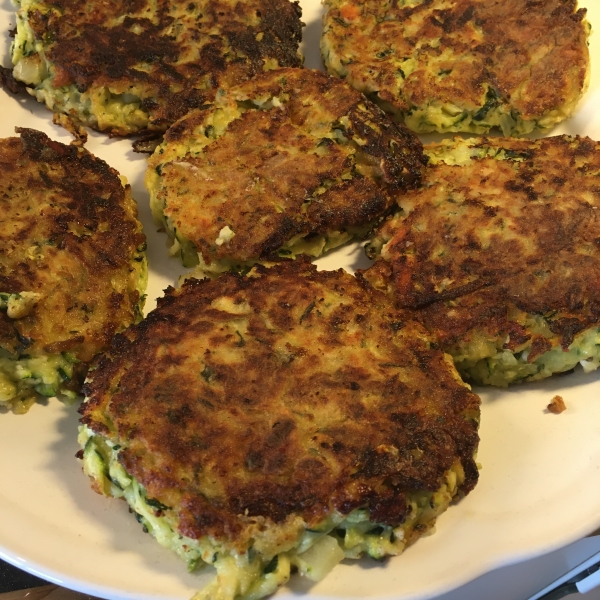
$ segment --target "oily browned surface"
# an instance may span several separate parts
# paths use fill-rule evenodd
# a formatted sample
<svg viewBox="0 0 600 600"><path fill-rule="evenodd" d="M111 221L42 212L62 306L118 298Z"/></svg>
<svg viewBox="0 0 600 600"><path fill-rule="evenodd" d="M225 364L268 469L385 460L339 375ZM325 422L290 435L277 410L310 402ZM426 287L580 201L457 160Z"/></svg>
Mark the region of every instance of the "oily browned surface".
<svg viewBox="0 0 600 600"><path fill-rule="evenodd" d="M171 289L144 321L116 337L109 355L101 359L87 390L88 401L82 406L83 422L122 447L118 460L145 488L148 496L173 509L180 533L195 538L209 534L219 539L231 539L245 549L250 525L259 516L278 524L295 513L314 526L335 508L345 514L358 507L369 508L373 522L401 524L407 514L406 491L439 489L443 474L458 457L467 475L461 491L468 492L477 482L477 469L472 457L478 441L479 399L464 386L441 352L431 347L421 327L403 318L385 297L341 270L321 272L304 260L286 262L269 270L258 266L256 278L226 274L213 281L188 280L181 290Z"/></svg>
<svg viewBox="0 0 600 600"><path fill-rule="evenodd" d="M487 87L494 89L500 99L528 121L567 104L579 96L583 88L589 59L584 28L581 24L587 10L576 8L576 0L424 0L405 7L399 2L388 2L353 0L328 0L326 45L341 63L349 81L363 92L375 92L402 112L437 101L475 110L485 104ZM402 60L412 56L416 61L414 67L407 62L402 73Z"/></svg>
<svg viewBox="0 0 600 600"><path fill-rule="evenodd" d="M149 170L160 169L161 177L158 198L165 203L164 214L171 219L179 232L194 243L206 262L227 257L244 261L254 257L266 257L296 235L320 234L368 225L387 213L394 205L396 195L419 183L423 164L421 145L418 139L404 127L393 123L375 106L345 83L319 72L302 69L288 69L269 73L234 89L211 110L193 113L175 125L166 133L167 148L193 144L196 137L206 135L197 129L206 118L235 109L237 101L262 97L280 97L282 104L267 110L248 110L229 124L226 132L197 153L166 162L162 154L155 153L149 163ZM218 246L214 242L225 225L236 233L229 243ZM335 129L345 136L345 141L331 139Z"/></svg>
<svg viewBox="0 0 600 600"><path fill-rule="evenodd" d="M379 235L390 242L366 278L389 288L399 306L417 309L418 318L437 334L445 349L468 338L475 332L482 332L487 339L508 339L504 348L511 349L531 339L530 361L559 343L566 350L576 334L600 321L600 144L587 138L558 136L535 141L498 139L480 140L482 145L510 150L521 160L474 159L465 165L451 166L441 163L430 167L425 187L404 197L402 204L413 211L385 224ZM547 336L533 336L519 317L526 315L542 315L547 323Z"/></svg>
<svg viewBox="0 0 600 600"><path fill-rule="evenodd" d="M55 87L74 83L81 92L93 87L108 87L113 94L133 93L142 98L144 107L150 115L148 129L163 131L173 122L191 109L199 107L212 100L217 89L237 84L262 72L269 61L275 61L280 66L299 66L302 60L297 51L301 38L300 8L297 3L281 0L252 1L204 0L177 2L162 0L152 3L141 0L80 3L76 0L50 0L42 4L48 12L36 11L30 14L29 20L38 40L43 40L47 58L55 67ZM113 134L122 135L128 131L115 130Z"/></svg>
<svg viewBox="0 0 600 600"><path fill-rule="evenodd" d="M122 187L118 174L103 161L94 157L84 150L54 142L43 133L28 129L20 129L21 138L10 138L0 141L0 165L3 175L0 181L0 198L3 213L0 219L0 293L36 292L42 296L29 315L19 319L10 319L5 311L0 311L0 347L14 354L54 354L67 351L83 362L89 362L97 352L106 348L115 332L133 323L140 298L137 288L142 257L136 249L146 243L129 188Z"/></svg>

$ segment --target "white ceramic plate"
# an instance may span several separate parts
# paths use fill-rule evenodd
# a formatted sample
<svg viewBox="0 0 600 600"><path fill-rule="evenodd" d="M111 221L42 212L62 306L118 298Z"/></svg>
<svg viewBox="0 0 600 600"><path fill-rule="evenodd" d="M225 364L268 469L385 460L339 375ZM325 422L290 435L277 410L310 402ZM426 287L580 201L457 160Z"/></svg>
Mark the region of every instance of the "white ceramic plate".
<svg viewBox="0 0 600 600"><path fill-rule="evenodd" d="M400 600L431 598L496 567L538 555L567 544L600 526L600 373L585 377L582 372L537 384L519 386L506 391L480 390L483 400L479 461L483 464L480 481L474 492L439 518L436 534L419 541L404 554L383 564L372 561L344 562L320 583L310 585L297 579L277 594L283 599L306 593L311 600L378 597ZM58 584L104 598L140 600L161 599L186 600L206 582L212 573L188 574L183 563L146 534L128 512L125 502L107 499L93 493L76 457L77 413L54 400L44 405L35 405L26 416L0 415L0 557L22 568ZM166 258L165 234L157 233L150 216L143 180L145 157L131 152L130 143L92 134L87 147L129 178L149 240L150 283L148 308L154 307L154 299L184 271L175 260ZM15 126L34 127L67 144L71 138L65 131L51 124L51 114L31 99L17 99L0 90L0 137L12 135ZM600 78L594 68L590 88L574 118L554 131L558 133L585 134L600 140ZM320 67L318 44L321 9L317 0L303 0L306 67ZM366 262L357 246L342 249L319 261L322 268L365 266ZM8 0L0 0L0 32L14 26L13 10ZM544 411L554 394L562 395L569 409L559 416ZM589 7L589 21L600 30L600 3L596 0L579 1ZM594 67L600 64L600 33L590 38ZM8 35L0 45L3 65L8 65Z"/></svg>

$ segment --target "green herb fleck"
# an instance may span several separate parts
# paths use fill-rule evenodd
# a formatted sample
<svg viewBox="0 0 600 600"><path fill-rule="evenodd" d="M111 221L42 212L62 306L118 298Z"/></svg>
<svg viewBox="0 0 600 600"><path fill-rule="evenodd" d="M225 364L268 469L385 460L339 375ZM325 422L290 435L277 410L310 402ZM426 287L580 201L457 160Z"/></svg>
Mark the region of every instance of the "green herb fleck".
<svg viewBox="0 0 600 600"><path fill-rule="evenodd" d="M311 302L305 310L301 316L298 323L302 323L305 318L307 318L315 307L315 302Z"/></svg>
<svg viewBox="0 0 600 600"><path fill-rule="evenodd" d="M489 88L486 95L486 100L484 106L475 113L472 117L473 121L481 121L485 119L485 118L491 110L500 104L497 94L493 88Z"/></svg>
<svg viewBox="0 0 600 600"><path fill-rule="evenodd" d="M271 572L277 571L276 570L278 566L278 557L277 555L273 557L273 558L265 567L263 571L264 574L273 573Z"/></svg>
<svg viewBox="0 0 600 600"><path fill-rule="evenodd" d="M243 337L240 333L240 332L236 330L236 334L239 336L239 340L236 345L239 347L241 347L245 346L246 343L244 338Z"/></svg>
<svg viewBox="0 0 600 600"><path fill-rule="evenodd" d="M390 54L394 53L394 50L390 48L376 53L376 57L379 59L383 59L390 55Z"/></svg>
<svg viewBox="0 0 600 600"><path fill-rule="evenodd" d="M372 529L368 531L367 532L368 535L374 535L378 536L382 534L384 530L382 526L377 526Z"/></svg>
<svg viewBox="0 0 600 600"><path fill-rule="evenodd" d="M208 383L213 379L215 374L215 370L211 367L207 365L206 365L201 374L204 380Z"/></svg>
<svg viewBox="0 0 600 600"><path fill-rule="evenodd" d="M150 498L146 498L146 504L147 504L153 508L154 508L161 511L168 510L170 507L167 506L156 499Z"/></svg>
<svg viewBox="0 0 600 600"><path fill-rule="evenodd" d="M40 384L36 386L35 387L36 392L43 396L50 397L56 396L56 391L54 387L50 385L46 384Z"/></svg>

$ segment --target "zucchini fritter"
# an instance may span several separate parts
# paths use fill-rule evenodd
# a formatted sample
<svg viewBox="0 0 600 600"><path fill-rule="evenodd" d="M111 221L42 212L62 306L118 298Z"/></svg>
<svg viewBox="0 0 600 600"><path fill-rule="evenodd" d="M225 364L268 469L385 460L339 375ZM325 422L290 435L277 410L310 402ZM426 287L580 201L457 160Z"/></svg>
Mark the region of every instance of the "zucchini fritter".
<svg viewBox="0 0 600 600"><path fill-rule="evenodd" d="M117 172L85 150L51 141L44 133L29 129L16 129L22 136L0 140L2 217L0 221L0 405L9 406L16 412L25 412L35 400L36 393L46 396L62 395L73 398L79 393L88 365L96 353L107 348L114 333L128 326L140 318L146 279L145 238L128 185L124 187Z"/></svg>
<svg viewBox="0 0 600 600"><path fill-rule="evenodd" d="M580 363L587 372L600 366L600 143L586 138L559 136L536 140L485 139L459 140L426 146L431 165L424 187L401 198L402 212L383 225L369 249L372 256L382 252L375 265L364 274L369 281L393 294L398 306L415 310L415 315L439 340L443 349L452 355L461 375L476 382L501 386L518 381L537 380L569 370Z"/></svg>
<svg viewBox="0 0 600 600"><path fill-rule="evenodd" d="M171 127L149 161L145 184L150 192L153 215L175 241L172 253L179 252L185 267L200 263L200 271L215 274L230 269L241 270L275 253L289 257L301 254L316 256L357 236L362 236L394 206L396 195L419 183L424 160L420 141L405 127L392 123L383 112L344 82L320 72L306 69L280 69L217 95L214 108L190 113Z"/></svg>
<svg viewBox="0 0 600 600"><path fill-rule="evenodd" d="M87 398L81 409L80 456L97 492L126 499L145 528L163 545L173 549L193 567L203 561L216 567L218 578L194 598L260 598L288 580L291 566L317 581L344 557L356 558L365 552L376 558L398 554L431 526L455 495L470 492L478 478L474 455L478 442L479 400L459 378L450 358L432 345L422 327L392 308L389 298L342 270L320 272L304 258L267 268L259 264L246 276L228 273L214 280L188 279L181 289L170 289L144 321L115 337L110 353L101 357L86 386Z"/></svg>
<svg viewBox="0 0 600 600"><path fill-rule="evenodd" d="M12 46L14 77L28 85L30 93L56 113L66 113L75 121L114 136L122 136L143 131L162 131L191 109L200 107L212 100L217 89L240 83L268 69L302 65L302 58L298 51L301 35L300 9L298 3L285 0L197 0L185 2L134 0L82 1L76 0L19 0L16 36Z"/></svg>
<svg viewBox="0 0 600 600"><path fill-rule="evenodd" d="M328 10L325 14L321 50L328 71L344 78L418 132L463 132L484 133L495 127L500 127L505 135L520 135L537 129L546 130L571 115L587 85L589 66L587 39L590 28L585 19L586 9L577 9L576 0L501 0L400 0L396 2L367 0L323 0Z"/></svg>

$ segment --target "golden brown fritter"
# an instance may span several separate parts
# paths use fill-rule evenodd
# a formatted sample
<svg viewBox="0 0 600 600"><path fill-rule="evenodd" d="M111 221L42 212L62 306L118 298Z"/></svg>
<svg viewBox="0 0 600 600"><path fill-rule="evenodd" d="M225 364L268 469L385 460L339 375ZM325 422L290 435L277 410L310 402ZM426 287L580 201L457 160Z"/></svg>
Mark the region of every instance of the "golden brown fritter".
<svg viewBox="0 0 600 600"><path fill-rule="evenodd" d="M207 271L217 272L250 264L276 252L288 256L303 254L317 256L357 235L362 235L394 206L396 195L419 183L424 161L420 142L409 130L390 121L383 112L344 82L320 72L303 69L284 69L270 72L220 95L210 110L191 112L170 129L150 160L146 178L154 216L177 242L184 264L190 266L199 261Z"/></svg>
<svg viewBox="0 0 600 600"><path fill-rule="evenodd" d="M141 520L158 539L168 538L154 517L164 518L175 537L184 535L187 553L196 543L210 563L215 549L206 550L207 542L219 545L219 561L229 553L241 562L258 560L263 567L279 552L291 554L308 534L353 526L343 520L351 513L364 512L362 532L376 531L374 541L404 547L432 525L436 512L441 512L455 493L466 493L476 484L477 470L474 460L480 399L463 384L448 357L431 345L422 328L392 308L389 298L342 270L318 272L306 259L255 267L247 277L227 273L214 280L188 280L181 289L171 289L144 321L116 337L109 354L101 358L87 385L87 400L81 408L83 422L90 431L84 438L90 466L104 447L105 476L94 466L87 467L97 489L126 497L139 513L128 486L116 488L107 480L109 473L121 472L120 483L132 477L150 506L161 508ZM453 468L458 475L453 492L446 497L445 478ZM384 527L388 538L379 541ZM427 499L421 506L414 498Z"/></svg>
<svg viewBox="0 0 600 600"><path fill-rule="evenodd" d="M326 11L321 49L328 71L342 77L405 121L410 128L419 132L461 131L483 133L499 126L505 135L520 135L536 129L546 130L572 113L587 84L589 65L587 38L590 29L585 19L586 9L577 9L576 0L405 0L377 2L373 0L325 0Z"/></svg>
<svg viewBox="0 0 600 600"><path fill-rule="evenodd" d="M80 377L95 354L107 347L114 333L133 323L139 315L146 274L145 239L129 187L123 185L117 172L85 150L51 141L45 134L29 129L16 129L22 137L0 140L2 218L0 222L0 321L0 400L14 403L34 385L39 393L56 396L58 383L49 380L62 368L60 383L66 390L78 391L82 382ZM45 375L49 360L53 366L52 373ZM75 375L68 375L74 367Z"/></svg>
<svg viewBox="0 0 600 600"><path fill-rule="evenodd" d="M587 372L598 367L600 356L600 216L600 144L586 138L559 136L533 141L492 138L434 144L425 148L431 162L425 186L401 199L402 212L383 226L371 248L371 255L382 254L365 277L392 293L398 306L415 309L417 317L438 337L444 349L453 355L460 372L478 382L505 385L514 381L540 379L573 368L580 360Z"/></svg>
<svg viewBox="0 0 600 600"><path fill-rule="evenodd" d="M217 89L240 83L270 68L301 65L302 59L298 52L301 35L300 9L298 3L285 0L248 1L228 0L197 0L185 2L130 0L89 1L84 4L75 0L21 0L17 18L17 32L12 51L15 78L29 84L31 93L52 110L70 115L75 121L117 137L147 130L163 132L172 123L191 109L200 107L211 101Z"/></svg>

